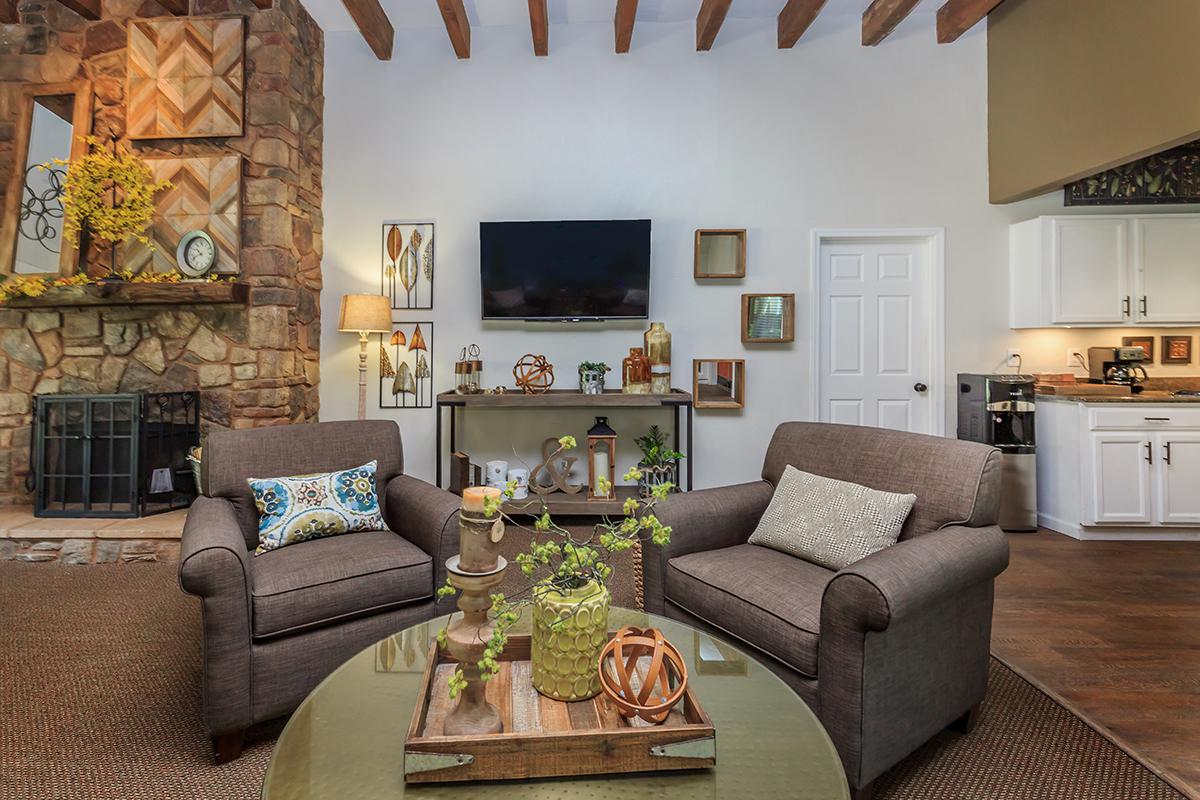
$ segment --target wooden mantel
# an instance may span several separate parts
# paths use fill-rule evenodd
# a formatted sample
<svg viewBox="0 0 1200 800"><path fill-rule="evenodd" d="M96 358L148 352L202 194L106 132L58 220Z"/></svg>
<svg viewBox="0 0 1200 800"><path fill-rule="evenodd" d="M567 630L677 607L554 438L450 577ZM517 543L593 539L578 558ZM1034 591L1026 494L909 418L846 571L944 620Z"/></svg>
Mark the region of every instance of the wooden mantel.
<svg viewBox="0 0 1200 800"><path fill-rule="evenodd" d="M242 283L229 281L187 283L118 283L54 288L39 296L14 298L0 307L27 308L44 308L131 305L245 304L249 297L249 285Z"/></svg>

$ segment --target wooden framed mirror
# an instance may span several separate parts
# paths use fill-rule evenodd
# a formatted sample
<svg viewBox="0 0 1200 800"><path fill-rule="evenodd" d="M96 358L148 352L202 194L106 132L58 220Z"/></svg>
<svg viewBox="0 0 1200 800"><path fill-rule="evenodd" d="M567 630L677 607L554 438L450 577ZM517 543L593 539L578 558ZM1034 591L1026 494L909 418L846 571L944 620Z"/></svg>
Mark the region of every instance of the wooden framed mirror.
<svg viewBox="0 0 1200 800"><path fill-rule="evenodd" d="M63 238L63 211L60 199L65 170L62 166L40 171L38 165L59 159L71 161L87 151L86 137L91 131L93 97L90 81L79 80L65 83L29 85L16 90L18 104L12 168L5 195L0 228L0 274L44 274L70 275L76 271L80 259L77 247Z"/></svg>
<svg viewBox="0 0 1200 800"><path fill-rule="evenodd" d="M794 341L795 311L795 295L791 293L780 293L776 294L743 294L741 306L741 339L743 343L786 343Z"/></svg>
<svg viewBox="0 0 1200 800"><path fill-rule="evenodd" d="M695 231L694 258L694 279L702 280L738 279L746 276L746 229L701 229Z"/></svg>
<svg viewBox="0 0 1200 800"><path fill-rule="evenodd" d="M744 409L745 399L745 361L741 359L693 359L693 404L696 409Z"/></svg>

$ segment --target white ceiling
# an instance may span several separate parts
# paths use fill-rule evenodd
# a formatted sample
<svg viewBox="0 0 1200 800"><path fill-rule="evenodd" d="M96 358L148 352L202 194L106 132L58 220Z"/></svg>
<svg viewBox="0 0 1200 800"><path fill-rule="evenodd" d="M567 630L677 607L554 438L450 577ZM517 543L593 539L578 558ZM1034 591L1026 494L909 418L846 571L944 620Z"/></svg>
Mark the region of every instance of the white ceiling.
<svg viewBox="0 0 1200 800"><path fill-rule="evenodd" d="M528 0L463 0L472 27L528 25ZM598 22L612 22L616 0L548 0L548 11L551 24ZM394 28L444 27L436 0L380 0ZM681 22L695 19L701 0L639 0L637 18L639 22ZM327 32L357 30L341 0L301 0L319 25ZM776 17L787 0L734 0L728 13L728 19L764 19ZM828 0L822 14L861 14L871 0Z"/></svg>

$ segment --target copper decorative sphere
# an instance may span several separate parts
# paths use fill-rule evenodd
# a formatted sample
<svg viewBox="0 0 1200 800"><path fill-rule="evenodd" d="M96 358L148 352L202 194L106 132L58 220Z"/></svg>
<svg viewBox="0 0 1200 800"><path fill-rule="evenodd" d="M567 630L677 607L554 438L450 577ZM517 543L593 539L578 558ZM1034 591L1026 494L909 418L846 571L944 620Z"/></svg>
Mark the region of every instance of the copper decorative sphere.
<svg viewBox="0 0 1200 800"><path fill-rule="evenodd" d="M525 394L545 393L554 384L554 375L553 368L544 355L535 355L530 353L522 356L514 366L513 373L516 384Z"/></svg>
<svg viewBox="0 0 1200 800"><path fill-rule="evenodd" d="M598 666L601 688L616 707L619 713L626 718L638 717L650 723L661 723L684 695L688 678L686 666L678 650L655 628L642 629L632 626L623 628L602 648ZM644 675L638 667L641 663L645 666ZM634 682L640 678L640 685L635 689Z"/></svg>

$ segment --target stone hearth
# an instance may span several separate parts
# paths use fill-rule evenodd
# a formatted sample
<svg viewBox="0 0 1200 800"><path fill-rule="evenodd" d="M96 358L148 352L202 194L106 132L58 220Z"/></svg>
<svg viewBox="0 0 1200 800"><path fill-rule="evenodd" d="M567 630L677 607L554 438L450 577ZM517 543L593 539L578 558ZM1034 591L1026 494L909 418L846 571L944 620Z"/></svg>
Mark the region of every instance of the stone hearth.
<svg viewBox="0 0 1200 800"><path fill-rule="evenodd" d="M34 517L30 507L15 506L0 512L0 561L20 561L34 563L87 564L177 561L186 510L174 511L138 519L63 519Z"/></svg>

